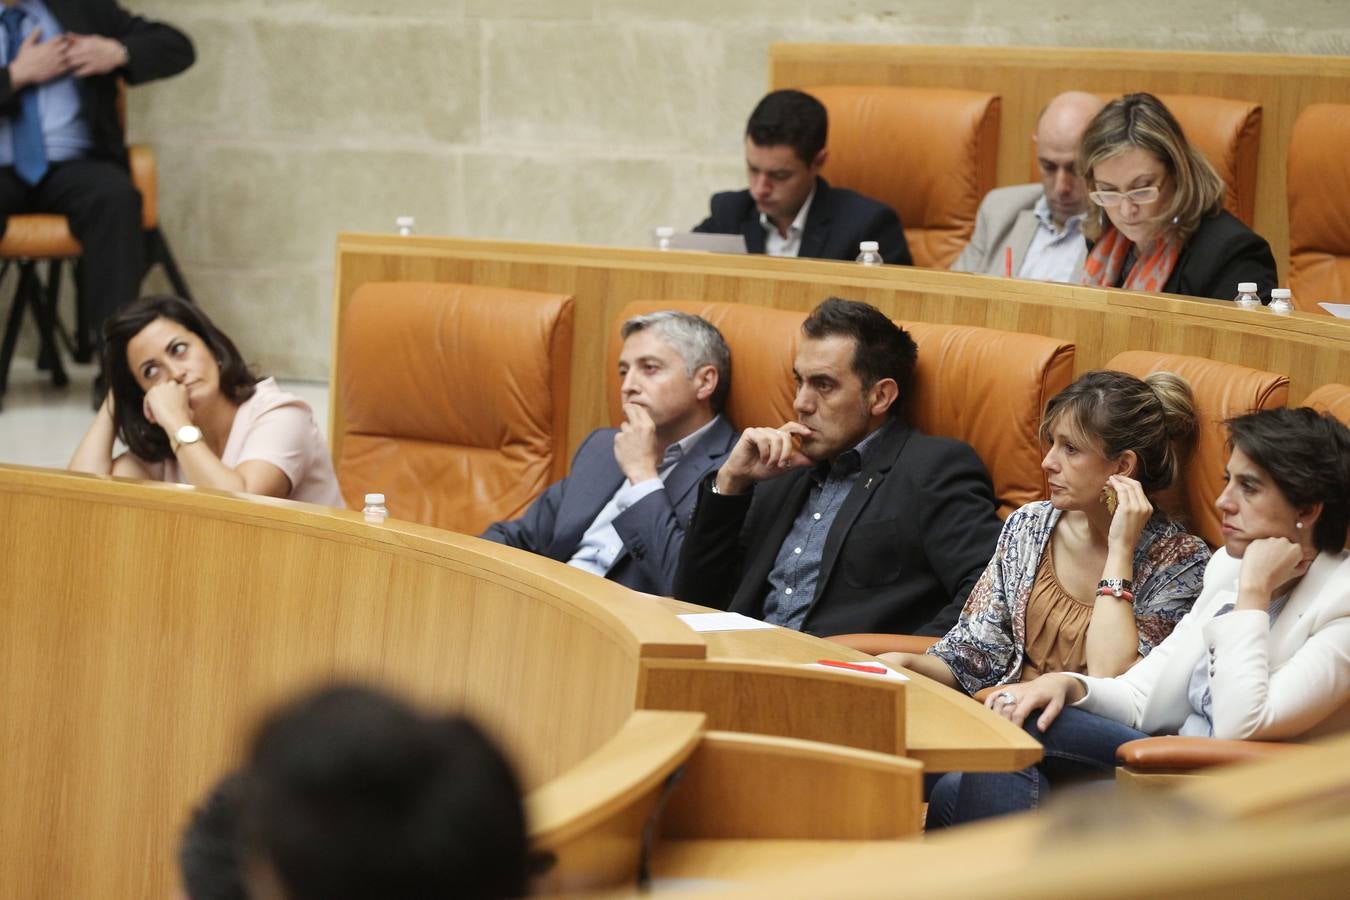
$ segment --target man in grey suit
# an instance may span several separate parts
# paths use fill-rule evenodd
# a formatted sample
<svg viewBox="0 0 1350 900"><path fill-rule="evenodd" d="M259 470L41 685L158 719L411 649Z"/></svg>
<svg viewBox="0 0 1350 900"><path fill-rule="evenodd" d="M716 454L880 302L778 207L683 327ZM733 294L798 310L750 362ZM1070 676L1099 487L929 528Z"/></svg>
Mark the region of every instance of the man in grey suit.
<svg viewBox="0 0 1350 900"><path fill-rule="evenodd" d="M1034 138L1041 183L1005 187L992 190L981 203L971 241L951 268L955 271L1074 283L1080 281L1087 247L1080 225L1089 208L1085 184L1075 165L1082 134L1104 103L1094 94L1074 91L1058 95L1047 105L1040 116Z"/></svg>
<svg viewBox="0 0 1350 900"><path fill-rule="evenodd" d="M738 436L721 411L730 388L730 352L719 330L699 316L668 310L631 318L620 328L624 343L618 364L625 421L619 429L600 429L590 434L578 449L568 477L548 488L519 519L492 524L481 537L543 555L644 592L669 595L700 478L719 467Z"/></svg>

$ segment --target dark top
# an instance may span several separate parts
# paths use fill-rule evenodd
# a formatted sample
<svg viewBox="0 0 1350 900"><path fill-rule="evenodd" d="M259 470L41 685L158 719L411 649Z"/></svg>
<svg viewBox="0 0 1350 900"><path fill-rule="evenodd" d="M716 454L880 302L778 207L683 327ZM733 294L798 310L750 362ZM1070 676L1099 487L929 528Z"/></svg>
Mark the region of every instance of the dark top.
<svg viewBox="0 0 1350 900"><path fill-rule="evenodd" d="M859 631L942 635L955 623L969 592L992 555L1000 530L990 478L974 450L963 442L925 435L899 421L886 426L828 533L814 596L801 626L804 632L825 636ZM675 578L674 595L682 600L762 618L769 574L783 542L813 485L809 468L804 468L756 485L750 493L728 497L710 492L711 475L703 479Z"/></svg>
<svg viewBox="0 0 1350 900"><path fill-rule="evenodd" d="M1237 295L1239 282L1255 282L1262 301L1268 301L1270 291L1278 285L1276 264L1267 241L1225 210L1216 215L1205 218L1180 253L1177 263L1162 292L1232 301Z"/></svg>
<svg viewBox="0 0 1350 900"><path fill-rule="evenodd" d="M815 196L803 227L799 257L851 261L858 256L860 242L870 240L878 241L881 257L888 264L912 265L912 259L898 215L887 205L851 190L831 187L825 179L817 177ZM766 249L766 232L760 221L760 213L748 190L715 193L711 199L711 215L692 230L699 232L744 235L748 252L763 254Z"/></svg>

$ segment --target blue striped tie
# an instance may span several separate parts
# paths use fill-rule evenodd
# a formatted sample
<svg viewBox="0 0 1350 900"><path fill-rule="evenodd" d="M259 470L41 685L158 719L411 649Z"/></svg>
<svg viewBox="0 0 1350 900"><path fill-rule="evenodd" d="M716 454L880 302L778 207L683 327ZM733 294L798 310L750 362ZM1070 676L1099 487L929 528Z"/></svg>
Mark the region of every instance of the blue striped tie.
<svg viewBox="0 0 1350 900"><path fill-rule="evenodd" d="M36 88L35 84L22 90L19 97L20 102L19 111L13 118L11 124L14 168L19 177L30 186L35 185L43 178L49 167L45 146ZM6 7L0 15L0 23L5 27L8 49L8 60L12 65L22 43L22 23L25 13L16 7Z"/></svg>

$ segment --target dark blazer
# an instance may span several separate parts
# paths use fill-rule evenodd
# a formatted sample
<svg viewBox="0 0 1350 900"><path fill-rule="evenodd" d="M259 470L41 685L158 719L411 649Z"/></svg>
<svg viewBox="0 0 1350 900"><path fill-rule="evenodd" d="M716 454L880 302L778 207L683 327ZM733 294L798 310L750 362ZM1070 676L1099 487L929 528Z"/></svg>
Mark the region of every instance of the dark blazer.
<svg viewBox="0 0 1350 900"><path fill-rule="evenodd" d="M115 38L127 47L129 63L121 69L104 75L77 79L82 107L94 146L91 155L126 164L125 138L117 112L117 82L119 78L132 85L177 74L190 66L196 57L193 45L186 35L169 25L148 20L132 14L111 0L43 0L64 31ZM18 95L13 91L7 68L0 68L0 116L11 117L18 112Z"/></svg>
<svg viewBox="0 0 1350 900"><path fill-rule="evenodd" d="M1267 241L1225 210L1216 215L1203 219L1199 228L1182 249L1177 264L1162 290L1167 293L1227 300L1235 299L1239 282L1255 282L1262 298L1268 301L1270 290L1278 285L1276 264Z"/></svg>
<svg viewBox="0 0 1350 900"><path fill-rule="evenodd" d="M670 595L680 551L701 477L720 466L739 436L725 417L720 417L671 471L662 490L654 491L619 515L613 523L625 547L606 577L639 591L662 595ZM574 555L586 531L626 479L612 453L616 429L601 429L591 433L577 450L569 476L549 487L519 519L492 524L480 537L533 552L565 563Z"/></svg>
<svg viewBox="0 0 1350 900"><path fill-rule="evenodd" d="M912 259L898 215L889 206L851 190L831 187L825 179L817 177L815 194L803 230L799 257L852 261L858 256L860 241L877 240L883 261L890 264L912 265ZM748 190L715 193L711 200L711 215L694 228L695 232L743 234L748 252L763 254L766 249L766 233L760 222L760 214Z"/></svg>
<svg viewBox="0 0 1350 900"><path fill-rule="evenodd" d="M889 423L828 532L815 596L803 624L803 631L822 636L858 632L912 633L942 636L955 623L968 594L991 558L1001 529L988 473L971 446L951 439L928 436L900 422ZM710 492L711 475L704 479L681 556L673 594L681 600L761 618L774 560L795 518L808 497L811 485L809 470L801 469L759 484L748 495L724 496Z"/></svg>

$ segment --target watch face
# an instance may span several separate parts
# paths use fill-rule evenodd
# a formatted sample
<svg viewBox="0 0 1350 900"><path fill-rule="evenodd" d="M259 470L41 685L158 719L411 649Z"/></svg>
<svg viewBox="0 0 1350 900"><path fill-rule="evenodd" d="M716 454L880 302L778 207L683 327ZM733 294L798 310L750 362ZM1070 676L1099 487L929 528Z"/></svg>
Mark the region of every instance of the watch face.
<svg viewBox="0 0 1350 900"><path fill-rule="evenodd" d="M189 444L197 442L201 437L201 431L197 426L191 425L185 425L178 429L176 433L176 438L179 444Z"/></svg>

